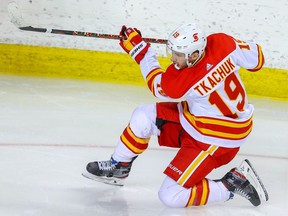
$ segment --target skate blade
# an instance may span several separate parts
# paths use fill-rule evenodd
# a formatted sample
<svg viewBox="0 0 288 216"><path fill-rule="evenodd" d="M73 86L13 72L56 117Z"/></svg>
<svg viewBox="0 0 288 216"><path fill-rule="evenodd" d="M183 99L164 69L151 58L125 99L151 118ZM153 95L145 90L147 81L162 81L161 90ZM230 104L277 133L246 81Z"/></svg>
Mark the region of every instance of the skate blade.
<svg viewBox="0 0 288 216"><path fill-rule="evenodd" d="M124 180L126 179L121 179L113 177L105 177L107 176L100 177L92 174L88 172L83 172L82 175L83 176L89 179L99 182L111 185L120 186L124 186Z"/></svg>
<svg viewBox="0 0 288 216"><path fill-rule="evenodd" d="M244 175L251 183L254 186L258 193L261 200L264 201L268 201L269 197L268 193L264 185L256 171L248 159L245 159L241 164L239 168L240 170Z"/></svg>

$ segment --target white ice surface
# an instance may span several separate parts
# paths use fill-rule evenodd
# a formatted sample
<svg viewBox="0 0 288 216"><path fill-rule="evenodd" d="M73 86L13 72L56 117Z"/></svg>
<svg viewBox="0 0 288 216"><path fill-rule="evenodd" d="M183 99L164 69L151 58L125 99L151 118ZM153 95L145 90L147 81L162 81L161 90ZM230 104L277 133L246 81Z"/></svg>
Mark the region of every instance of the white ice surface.
<svg viewBox="0 0 288 216"><path fill-rule="evenodd" d="M84 178L80 175L88 162L95 160L104 160L108 159L119 136L129 121L131 113L136 106L156 102L146 87L141 87L59 79L49 79L13 76L9 75L0 75L0 194L0 215L7 216L51 216L66 215L105 216L109 215L118 216L155 216L201 215L223 216L229 215L236 216L240 215L259 216L286 216L288 212L288 192L287 188L288 176L288 103L269 99L250 98L250 102L255 105L255 126L252 136L241 150L239 155L229 164L211 173L209 178L220 178L231 168L238 165L244 158L248 158L254 165L267 188L271 200L256 208L243 198L237 197L226 203L202 207L192 207L184 209L173 209L165 207L158 199L157 194L158 189L164 177L163 171L175 154L177 150L157 147L156 139L152 139L148 150L135 161L130 175L124 187L117 187L98 183Z"/></svg>

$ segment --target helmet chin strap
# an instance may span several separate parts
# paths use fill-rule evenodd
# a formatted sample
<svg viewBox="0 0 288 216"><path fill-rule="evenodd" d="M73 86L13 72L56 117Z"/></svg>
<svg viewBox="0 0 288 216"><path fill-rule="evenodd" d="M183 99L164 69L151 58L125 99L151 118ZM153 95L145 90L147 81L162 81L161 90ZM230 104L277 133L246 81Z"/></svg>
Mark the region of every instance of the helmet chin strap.
<svg viewBox="0 0 288 216"><path fill-rule="evenodd" d="M178 70L180 70L180 68L178 67L176 63L175 62L174 67Z"/></svg>
<svg viewBox="0 0 288 216"><path fill-rule="evenodd" d="M196 64L200 58L202 56L199 56L196 60L191 63L192 62L189 62L188 58L185 58L186 60L187 67L190 67ZM180 68L177 64L176 62L174 65L174 67L178 70L180 70Z"/></svg>
<svg viewBox="0 0 288 216"><path fill-rule="evenodd" d="M190 58L189 53L186 58L186 63L188 67L194 66L199 60L201 57L201 55L197 55L199 56L192 62L189 62L189 56Z"/></svg>
<svg viewBox="0 0 288 216"><path fill-rule="evenodd" d="M198 55L198 56L193 62L189 62L189 59L190 55L189 54L185 54L185 58L187 66L187 67L191 67L195 65L199 60L202 56L203 55ZM180 70L180 68L175 62L174 67L178 70Z"/></svg>

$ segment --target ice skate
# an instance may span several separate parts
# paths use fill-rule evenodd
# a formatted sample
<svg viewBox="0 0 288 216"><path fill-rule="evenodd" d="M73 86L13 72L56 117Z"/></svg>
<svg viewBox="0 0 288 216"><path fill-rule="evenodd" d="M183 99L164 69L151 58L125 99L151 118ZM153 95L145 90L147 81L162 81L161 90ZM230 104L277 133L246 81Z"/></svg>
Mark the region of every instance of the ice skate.
<svg viewBox="0 0 288 216"><path fill-rule="evenodd" d="M254 186L257 191L259 196L262 201L268 201L269 197L268 193L262 181L254 168L251 163L248 159L245 159L241 164L239 167L239 169L250 182Z"/></svg>
<svg viewBox="0 0 288 216"><path fill-rule="evenodd" d="M239 167L235 168L234 168L225 175L221 180L221 181L229 191L233 193L241 196L245 198L251 202L254 206L259 206L261 203L261 201L266 201L269 199L268 194L263 184L255 170L250 163L246 158Z"/></svg>
<svg viewBox="0 0 288 216"><path fill-rule="evenodd" d="M136 157L130 162L119 162L115 161L111 156L111 159L107 161L97 161L88 163L86 167L86 172L82 173L83 176L90 179L104 183L109 184L115 185L122 186L124 185L124 181L128 176L131 169L132 164Z"/></svg>

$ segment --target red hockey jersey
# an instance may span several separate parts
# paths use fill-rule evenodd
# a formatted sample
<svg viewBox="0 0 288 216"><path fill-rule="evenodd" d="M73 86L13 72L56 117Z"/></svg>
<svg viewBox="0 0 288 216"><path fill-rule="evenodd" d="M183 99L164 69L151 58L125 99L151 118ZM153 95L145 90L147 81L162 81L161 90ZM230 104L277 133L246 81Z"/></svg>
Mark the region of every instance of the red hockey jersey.
<svg viewBox="0 0 288 216"><path fill-rule="evenodd" d="M163 99L179 99L183 100L178 106L180 117L180 121L184 129L194 138L199 141L210 144L226 147L238 147L243 143L252 130L252 124L253 105L249 104L244 86L240 78L238 70L242 67L250 71L256 71L262 68L264 61L264 57L260 46L252 42L244 42L222 33L218 33L207 36L207 44L203 58L194 66L180 70L177 70L172 63L165 72L161 67L152 48L149 49L144 58L140 63L142 74L146 81L149 88L156 97Z"/></svg>

